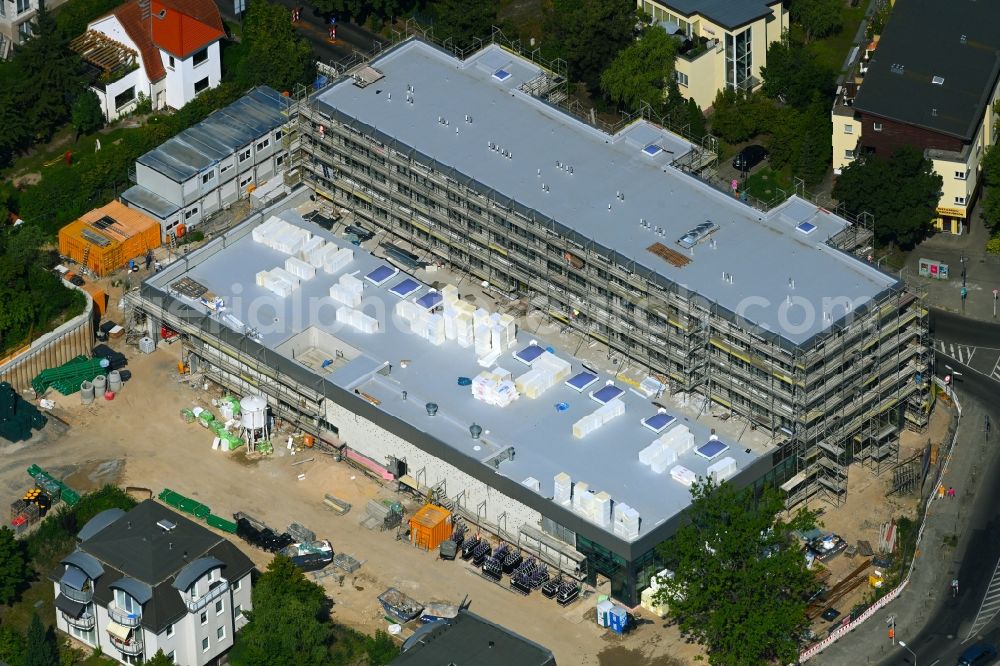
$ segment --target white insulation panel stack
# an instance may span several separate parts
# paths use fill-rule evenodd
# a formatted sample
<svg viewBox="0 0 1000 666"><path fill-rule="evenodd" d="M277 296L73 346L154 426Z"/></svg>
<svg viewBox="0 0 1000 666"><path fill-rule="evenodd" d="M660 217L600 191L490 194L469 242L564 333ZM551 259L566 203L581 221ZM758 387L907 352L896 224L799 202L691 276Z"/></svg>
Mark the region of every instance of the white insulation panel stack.
<svg viewBox="0 0 1000 666"><path fill-rule="evenodd" d="M285 260L285 270L294 275L302 280L311 280L315 275L316 268L298 257L290 256Z"/></svg>
<svg viewBox="0 0 1000 666"><path fill-rule="evenodd" d="M714 483L718 484L734 476L738 470L738 466L736 460L731 457L725 457L707 467L707 473Z"/></svg>
<svg viewBox="0 0 1000 666"><path fill-rule="evenodd" d="M670 474L672 478L683 485L689 487L693 485L697 479L697 475L691 470L681 465L677 465L670 470Z"/></svg>
<svg viewBox="0 0 1000 666"><path fill-rule="evenodd" d="M613 513L613 533L618 536L630 540L638 537L639 533L640 517L638 513L635 509L624 503L619 503L615 505Z"/></svg>
<svg viewBox="0 0 1000 666"><path fill-rule="evenodd" d="M336 312L336 318L337 322L348 325L363 333L372 334L378 332L378 320L365 314L359 310L346 306L340 306Z"/></svg>
<svg viewBox="0 0 1000 666"><path fill-rule="evenodd" d="M508 371L498 367L490 371L483 371L472 380L471 389L474 398L494 406L503 407L508 405L519 397L518 393Z"/></svg>
<svg viewBox="0 0 1000 666"><path fill-rule="evenodd" d="M344 269L353 259L353 250L346 248L336 249L335 246L327 245L326 251L323 257L323 271L329 274L334 274Z"/></svg>
<svg viewBox="0 0 1000 666"><path fill-rule="evenodd" d="M517 378L516 383L518 390L529 398L534 399L553 386L563 382L569 377L571 370L571 363L561 359L550 352L546 351L535 359L530 370Z"/></svg>
<svg viewBox="0 0 1000 666"><path fill-rule="evenodd" d="M326 242L322 237L314 236L304 243L298 254L298 258L311 263L310 257L314 252L324 249Z"/></svg>
<svg viewBox="0 0 1000 666"><path fill-rule="evenodd" d="M558 504L565 506L571 504L572 492L572 481L570 476L564 472L560 472L554 476L554 490L553 501Z"/></svg>
<svg viewBox="0 0 1000 666"><path fill-rule="evenodd" d="M616 398L609 401L590 414L587 415L578 420L572 427L573 436L577 438L582 438L596 430L612 420L625 413L625 404L620 398Z"/></svg>
<svg viewBox="0 0 1000 666"><path fill-rule="evenodd" d="M346 274L341 276L337 283L331 286L329 292L332 299L350 308L357 308L361 304L364 285L361 280L354 276Z"/></svg>

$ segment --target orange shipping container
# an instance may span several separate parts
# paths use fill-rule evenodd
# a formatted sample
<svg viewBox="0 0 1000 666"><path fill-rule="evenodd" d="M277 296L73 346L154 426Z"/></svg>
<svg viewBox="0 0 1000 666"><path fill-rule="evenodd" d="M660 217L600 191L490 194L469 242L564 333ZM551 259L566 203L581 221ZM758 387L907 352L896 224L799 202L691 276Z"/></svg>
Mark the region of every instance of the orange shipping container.
<svg viewBox="0 0 1000 666"><path fill-rule="evenodd" d="M85 266L97 276L104 276L124 266L132 259L142 259L147 251L159 247L161 243L161 231L158 222L140 211L129 208L116 200L107 205L88 212L59 231L59 250L60 254Z"/></svg>
<svg viewBox="0 0 1000 666"><path fill-rule="evenodd" d="M426 550L430 550L438 547L440 543L451 537L453 528L451 512L441 507L429 504L419 509L409 521L411 543Z"/></svg>

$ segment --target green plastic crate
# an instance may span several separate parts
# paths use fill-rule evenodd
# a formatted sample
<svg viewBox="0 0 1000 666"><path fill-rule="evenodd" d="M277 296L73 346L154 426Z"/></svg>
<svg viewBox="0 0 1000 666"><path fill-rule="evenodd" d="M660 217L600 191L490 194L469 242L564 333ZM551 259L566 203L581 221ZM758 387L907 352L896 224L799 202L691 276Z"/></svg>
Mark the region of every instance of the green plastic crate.
<svg viewBox="0 0 1000 666"><path fill-rule="evenodd" d="M71 489L64 486L64 488L61 494L61 498L68 506L73 507L79 502L80 498L79 494L75 491Z"/></svg>
<svg viewBox="0 0 1000 666"><path fill-rule="evenodd" d="M208 525L228 533L235 534L237 530L237 524L213 514L209 514L205 519Z"/></svg>
<svg viewBox="0 0 1000 666"><path fill-rule="evenodd" d="M33 478L43 471L38 465L34 464L27 469L27 474Z"/></svg>

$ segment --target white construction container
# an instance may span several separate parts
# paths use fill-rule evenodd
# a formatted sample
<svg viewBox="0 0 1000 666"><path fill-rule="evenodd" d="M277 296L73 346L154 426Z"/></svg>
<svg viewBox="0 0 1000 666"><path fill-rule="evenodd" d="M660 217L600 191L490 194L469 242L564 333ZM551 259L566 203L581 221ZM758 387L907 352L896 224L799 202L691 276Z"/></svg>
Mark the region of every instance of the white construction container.
<svg viewBox="0 0 1000 666"><path fill-rule="evenodd" d="M572 493L572 481L570 476L564 472L560 472L554 476L554 492L553 501L560 505L567 505L571 503Z"/></svg>
<svg viewBox="0 0 1000 666"><path fill-rule="evenodd" d="M707 467L707 475L717 484L734 476L738 470L738 466L735 459L727 456Z"/></svg>
<svg viewBox="0 0 1000 666"><path fill-rule="evenodd" d="M303 260L294 256L289 256L285 262L285 270L294 275L302 280L311 280L315 275L315 267Z"/></svg>

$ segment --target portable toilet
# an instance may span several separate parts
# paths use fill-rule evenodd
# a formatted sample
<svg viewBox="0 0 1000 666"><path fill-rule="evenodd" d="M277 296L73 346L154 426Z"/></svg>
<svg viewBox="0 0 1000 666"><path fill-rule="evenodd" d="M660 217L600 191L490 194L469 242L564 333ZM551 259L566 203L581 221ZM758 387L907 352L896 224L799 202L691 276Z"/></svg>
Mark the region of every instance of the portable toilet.
<svg viewBox="0 0 1000 666"><path fill-rule="evenodd" d="M628 624L628 615L625 608L618 606L613 606L609 611L607 616L608 622L607 626L616 633L623 634Z"/></svg>
<svg viewBox="0 0 1000 666"><path fill-rule="evenodd" d="M609 600L602 600L597 605L597 622L600 627L609 627L609 615L614 607L614 604Z"/></svg>

